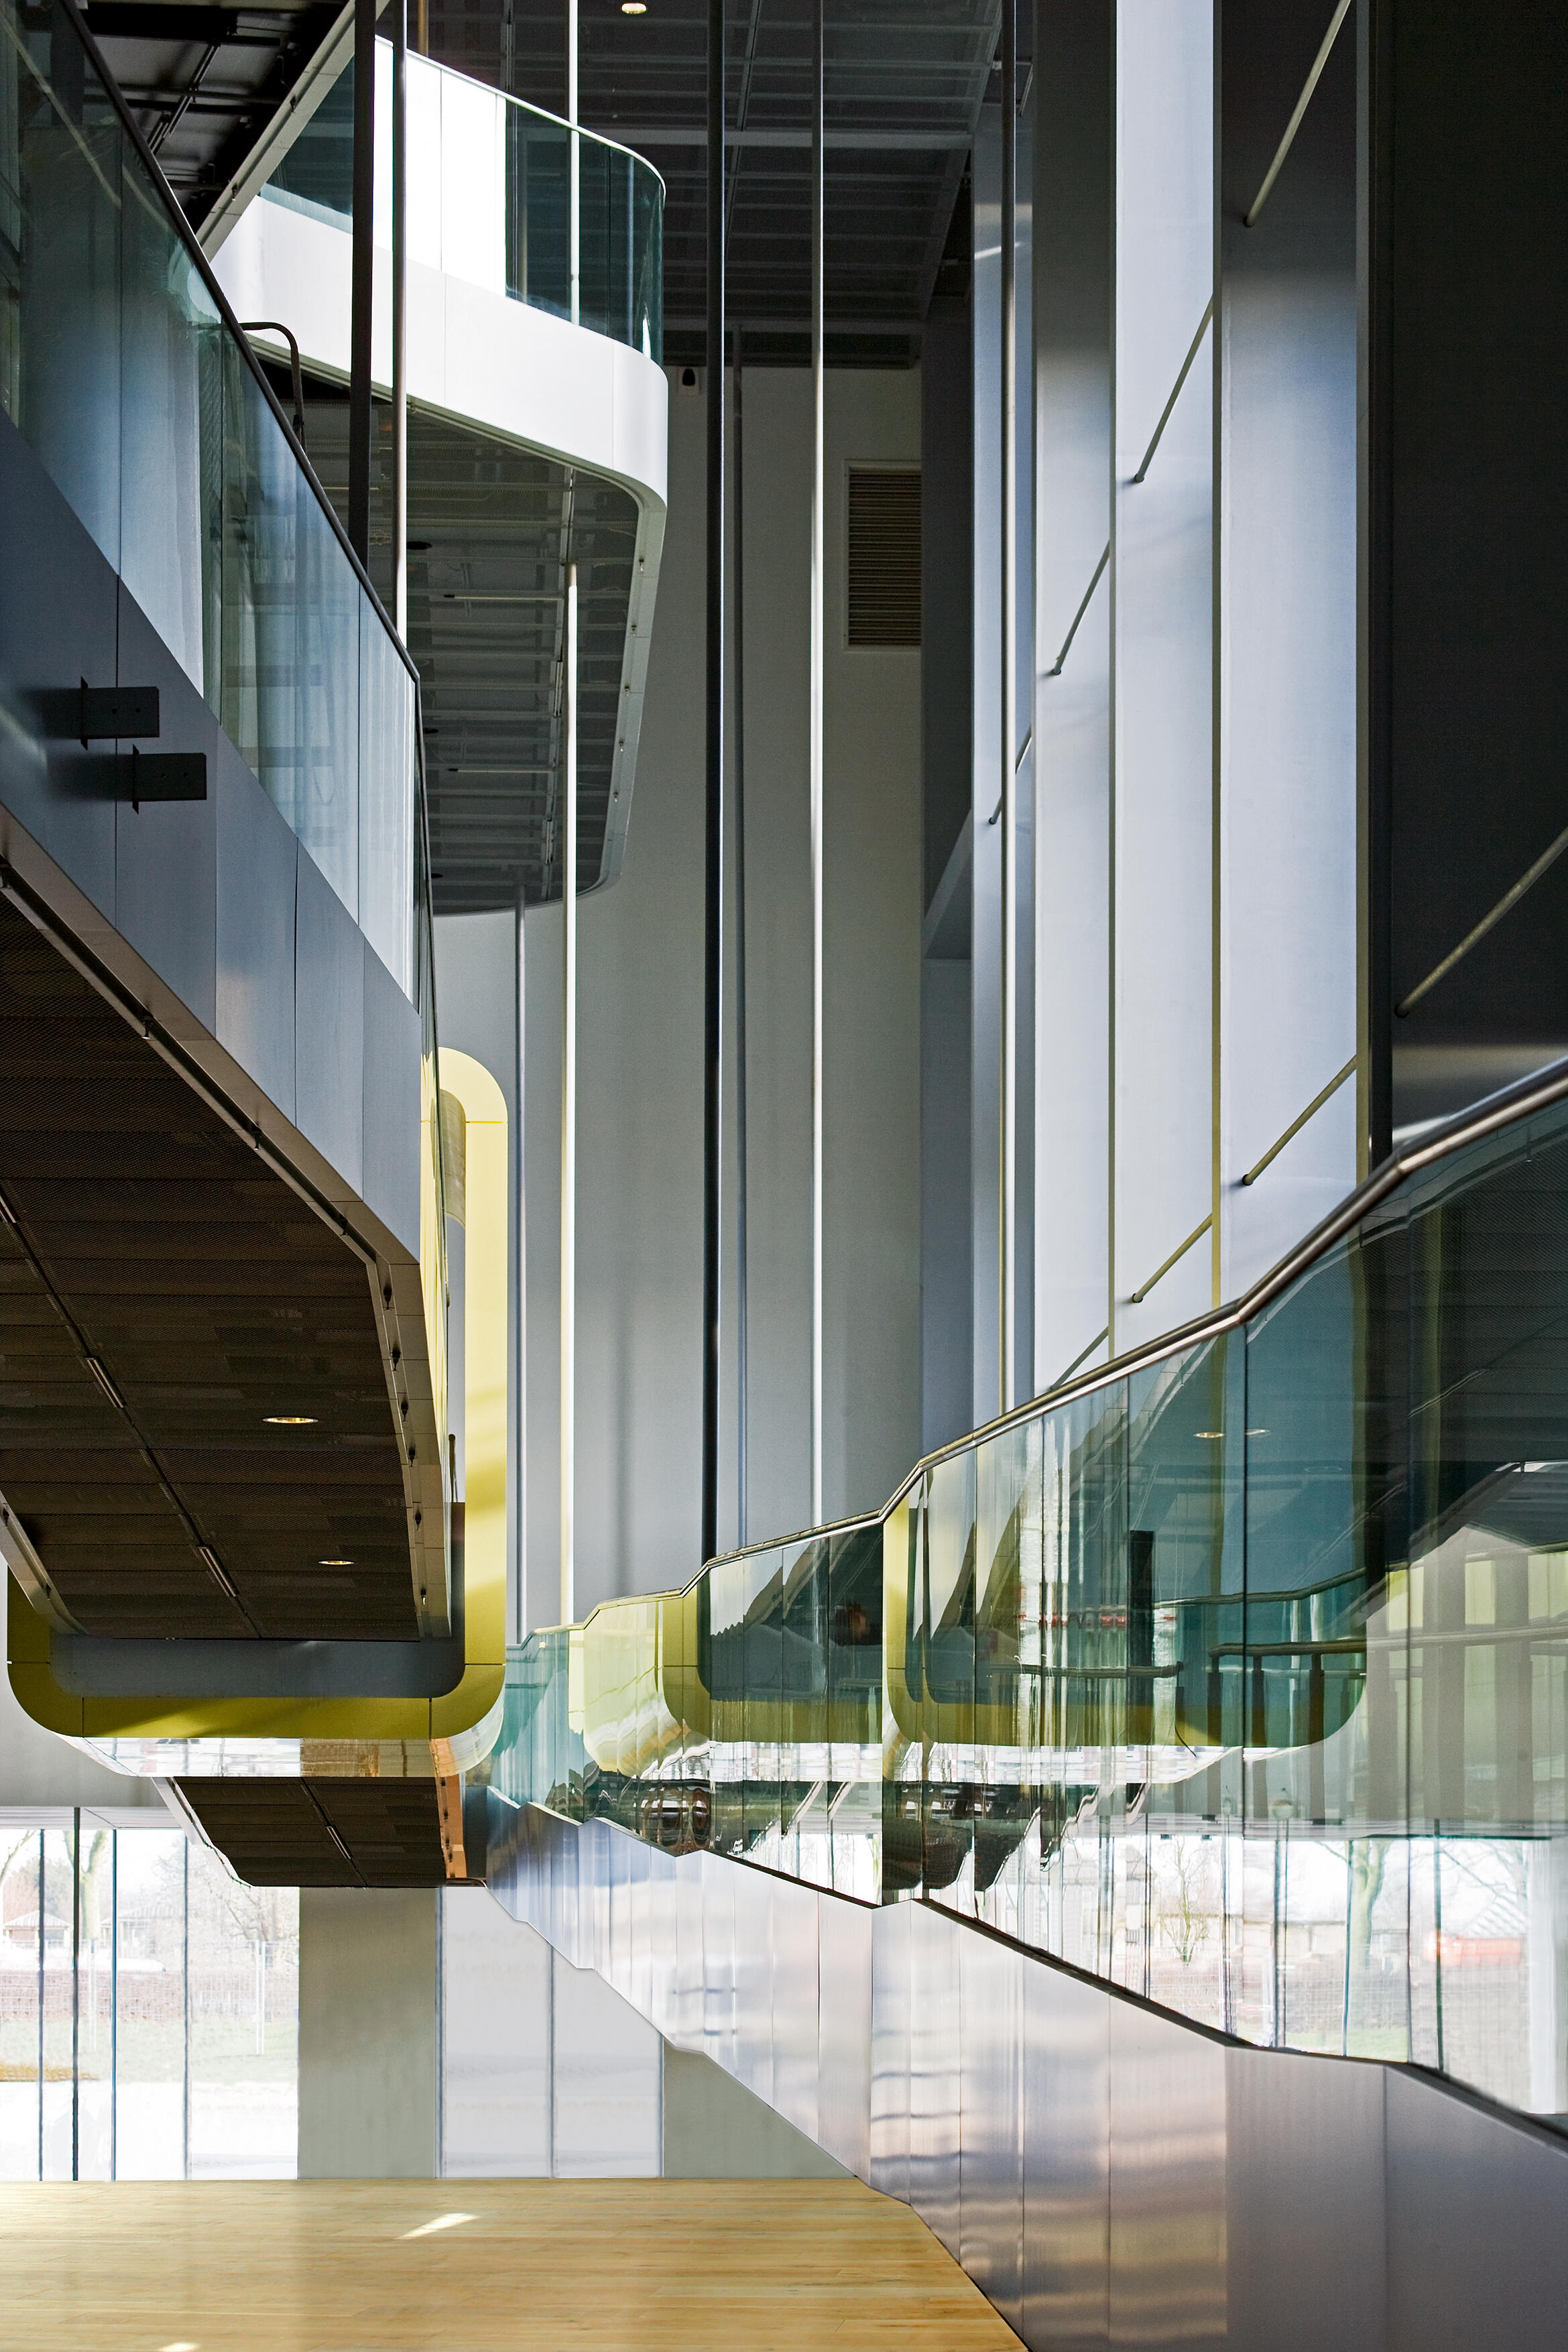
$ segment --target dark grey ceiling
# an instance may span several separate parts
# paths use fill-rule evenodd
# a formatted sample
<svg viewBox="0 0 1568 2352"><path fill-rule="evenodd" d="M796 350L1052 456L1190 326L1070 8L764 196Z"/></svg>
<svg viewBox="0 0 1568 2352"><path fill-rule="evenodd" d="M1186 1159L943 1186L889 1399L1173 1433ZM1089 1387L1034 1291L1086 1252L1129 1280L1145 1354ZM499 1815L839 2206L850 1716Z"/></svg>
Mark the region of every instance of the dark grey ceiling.
<svg viewBox="0 0 1568 2352"><path fill-rule="evenodd" d="M181 1777L175 1786L207 1836L228 1858L243 1881L255 1885L314 1886L429 1886L445 1884L446 1873L435 1785L430 1779L314 1776L295 1780L263 1777Z"/></svg>
<svg viewBox="0 0 1568 2352"><path fill-rule="evenodd" d="M825 29L825 294L831 362L905 363L915 356L966 175L968 149L989 75L1000 11L995 0L827 0ZM737 134L727 247L727 299L755 360L801 361L809 322L810 0L727 0L727 120ZM700 364L704 354L706 8L702 0L651 0L643 16L625 16L618 0L580 0L580 119L650 157L665 179L665 361ZM431 50L447 62L558 112L566 107L565 0L428 0Z"/></svg>
<svg viewBox="0 0 1568 2352"><path fill-rule="evenodd" d="M285 101L293 84L339 18L341 0L267 0L240 7L214 7L194 0L91 0L82 12L114 78L189 216L199 226L216 192L225 185Z"/></svg>
<svg viewBox="0 0 1568 2352"><path fill-rule="evenodd" d="M366 1271L360 1259L18 911L14 882L0 910L0 1486L67 1607L86 1633L113 1636L413 1641L417 1635L399 1444ZM278 1414L308 1417L294 1427L268 1420Z"/></svg>

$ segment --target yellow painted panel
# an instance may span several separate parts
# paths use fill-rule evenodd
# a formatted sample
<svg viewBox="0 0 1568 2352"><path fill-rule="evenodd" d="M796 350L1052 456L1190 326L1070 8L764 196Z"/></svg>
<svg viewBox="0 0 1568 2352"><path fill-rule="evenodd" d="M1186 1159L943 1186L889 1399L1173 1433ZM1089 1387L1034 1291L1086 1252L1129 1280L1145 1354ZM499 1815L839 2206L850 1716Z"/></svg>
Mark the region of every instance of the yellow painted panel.
<svg viewBox="0 0 1568 2352"><path fill-rule="evenodd" d="M430 1702L430 1737L448 1739L478 1724L501 1696L505 1676L505 1664L471 1663L455 1691Z"/></svg>
<svg viewBox="0 0 1568 2352"><path fill-rule="evenodd" d="M462 1107L465 1127L465 1186L464 1380L465 1494L465 1643L469 1661L504 1664L506 1629L508 1386L508 1153L507 1108L499 1085L483 1065L469 1055L444 1049L440 1055L441 1088Z"/></svg>
<svg viewBox="0 0 1568 2352"><path fill-rule="evenodd" d="M8 1670L13 1692L25 1713L43 1728L72 1738L84 1736L83 1701L62 1691L47 1665L13 1663Z"/></svg>
<svg viewBox="0 0 1568 2352"><path fill-rule="evenodd" d="M425 1699L404 1699L339 1697L319 1700L265 1696L212 1700L168 1698L148 1696L82 1700L84 1735L97 1738L284 1740L428 1741L431 1703Z"/></svg>

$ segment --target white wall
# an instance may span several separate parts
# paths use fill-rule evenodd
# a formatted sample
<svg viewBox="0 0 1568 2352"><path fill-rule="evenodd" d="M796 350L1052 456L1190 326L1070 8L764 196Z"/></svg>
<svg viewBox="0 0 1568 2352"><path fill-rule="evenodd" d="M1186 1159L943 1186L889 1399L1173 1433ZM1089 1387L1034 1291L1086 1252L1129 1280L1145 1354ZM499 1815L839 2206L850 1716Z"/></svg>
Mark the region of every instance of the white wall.
<svg viewBox="0 0 1568 2352"><path fill-rule="evenodd" d="M612 1594L685 1583L700 1565L700 1318L702 1274L704 402L677 391L671 398L670 512L632 820L621 879L582 902L579 934L578 1613ZM831 373L827 383L826 1449L824 1502L830 1515L882 1502L920 1452L919 1210L920 667L914 653L848 653L842 616L844 475L850 462L919 462L919 380L912 374ZM750 1537L792 1529L809 1519L810 967L806 709L810 386L804 373L764 371L745 378L746 687L748 950ZM548 908L526 918L528 1623L558 1620L558 1319L560 914ZM729 1105L721 1543L735 1539L733 1101Z"/></svg>
<svg viewBox="0 0 1568 2352"><path fill-rule="evenodd" d="M602 1978L570 1966L530 1927L516 1921L482 1888L452 1888L441 1897L442 2171L447 2177L490 2178L800 2178L842 2176L834 2159L705 2055L674 2051Z"/></svg>

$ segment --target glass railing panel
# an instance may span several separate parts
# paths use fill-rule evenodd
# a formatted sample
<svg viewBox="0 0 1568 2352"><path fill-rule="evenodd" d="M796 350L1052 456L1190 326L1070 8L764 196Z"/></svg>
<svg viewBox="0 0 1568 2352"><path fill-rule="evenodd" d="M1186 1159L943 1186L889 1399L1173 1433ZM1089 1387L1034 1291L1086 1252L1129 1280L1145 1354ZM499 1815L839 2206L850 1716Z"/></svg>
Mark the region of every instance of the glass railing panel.
<svg viewBox="0 0 1568 2352"><path fill-rule="evenodd" d="M1239 1336L1227 1335L1132 1375L1127 1383L1127 1512L1121 1772L1124 1772L1127 1828L1122 1837L1121 1981L1130 1990L1218 2027L1226 2019L1223 1895L1232 1857L1214 1853L1216 1825L1222 1843L1239 1816L1239 1766L1227 1742L1227 1697L1236 1729L1239 1652L1244 1630L1244 1541L1245 1350Z"/></svg>
<svg viewBox="0 0 1568 2352"><path fill-rule="evenodd" d="M406 675L396 643L367 618L360 633L359 723L359 856L358 899L361 925L372 947L408 994L414 994L415 847L421 795L414 700L404 689Z"/></svg>
<svg viewBox="0 0 1568 2352"><path fill-rule="evenodd" d="M1205 2025L1272 2046L1423 2063L1535 2115L1568 2115L1568 2048L1560 2031L1568 1928L1568 1111L1557 1105L1371 1195L1358 1222L1250 1316L962 1445L925 1466L878 1521L721 1560L662 1609L673 1627L660 1683L679 1734L682 1804L643 1816L641 1834L716 1850L868 1900L933 1900ZM712 1790L706 1839L693 1789Z"/></svg>
<svg viewBox="0 0 1568 2352"><path fill-rule="evenodd" d="M570 225L570 133L568 125L526 106L515 103L505 108L507 216L507 292L517 299L566 320L571 313Z"/></svg>
<svg viewBox="0 0 1568 2352"><path fill-rule="evenodd" d="M120 573L147 616L197 689L206 695L216 666L223 573L214 520L221 513L225 331L215 305L165 208L131 165L122 175L121 251Z"/></svg>
<svg viewBox="0 0 1568 2352"><path fill-rule="evenodd" d="M747 1853L771 1867L781 1867L780 1845L783 1800L780 1768L785 1701L783 1601L786 1576L792 1554L788 1547L744 1558L740 1565L740 1596L743 1607L737 1644L743 1684L741 1780L743 1832Z"/></svg>
<svg viewBox="0 0 1568 2352"><path fill-rule="evenodd" d="M1511 2103L1563 2112L1561 2009L1554 2036L1542 2023L1554 2010L1568 1916L1563 1744L1560 1738L1568 1635L1561 1604L1568 1526L1568 1151L1563 1117L1554 1113L1414 1187L1409 1203L1411 1554L1404 1607L1412 1844L1410 1970L1412 2055Z"/></svg>
<svg viewBox="0 0 1568 2352"><path fill-rule="evenodd" d="M415 681L210 281L197 248L117 110L69 16L57 10L37 25L0 0L0 402L350 911L361 918L405 990L413 992L413 866L419 787L413 761Z"/></svg>
<svg viewBox="0 0 1568 2352"><path fill-rule="evenodd" d="M0 1L0 400L110 565L120 566L121 452L120 311L123 130L112 102L62 11L28 23L12 0Z"/></svg>
<svg viewBox="0 0 1568 2352"><path fill-rule="evenodd" d="M819 1536L786 1549L777 1609L779 1640L779 1780L780 1822L780 1866L804 1882L831 1886L831 1753L829 1685L830 1538Z"/></svg>
<svg viewBox="0 0 1568 2352"><path fill-rule="evenodd" d="M1234 2029L1258 2039L1360 2056L1408 2056L1406 1839L1408 1808L1403 1718L1406 1661L1390 1633L1386 1596L1403 1577L1406 1514L1406 1244L1403 1207L1369 1221L1256 1318L1247 1331L1247 1635L1232 1736L1239 1741L1244 1846L1231 1994Z"/></svg>
<svg viewBox="0 0 1568 2352"><path fill-rule="evenodd" d="M274 169L263 193L292 196L306 206L349 223L352 219L354 89L353 65L350 61ZM382 45L389 56L391 45Z"/></svg>
<svg viewBox="0 0 1568 2352"><path fill-rule="evenodd" d="M825 1799L829 1842L827 1884L836 1892L867 1901L880 1900L883 1817L883 1736L884 1706L883 1664L883 1529L876 1523L834 1533L828 1540L825 1643L828 1749Z"/></svg>
<svg viewBox="0 0 1568 2352"><path fill-rule="evenodd" d="M410 58L408 65L410 258L483 285L662 360L664 183L653 166L627 150L423 58ZM271 200L340 228L352 226L353 68L351 60L275 169L262 193ZM377 243L390 247L390 44L377 47ZM572 274L572 188L574 168L578 193L576 299Z"/></svg>

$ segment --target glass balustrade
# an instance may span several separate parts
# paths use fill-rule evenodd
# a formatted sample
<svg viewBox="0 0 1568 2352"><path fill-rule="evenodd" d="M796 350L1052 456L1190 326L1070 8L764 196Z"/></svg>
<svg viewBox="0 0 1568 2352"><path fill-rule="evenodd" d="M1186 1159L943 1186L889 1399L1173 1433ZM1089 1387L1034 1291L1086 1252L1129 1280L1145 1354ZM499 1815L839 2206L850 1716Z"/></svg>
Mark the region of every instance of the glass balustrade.
<svg viewBox="0 0 1568 2352"><path fill-rule="evenodd" d="M685 1593L611 1603L577 1628L535 1635L512 1654L493 1787L508 1801L604 1819L674 1853L707 1848L867 1900L934 1902L1206 2025L1261 2044L1422 2063L1534 2114L1568 2115L1568 1075L1473 1130L1439 1138L1364 1188L1295 1273L1146 1356L1083 1381L928 1462L878 1517L716 1559Z"/></svg>
<svg viewBox="0 0 1568 2352"><path fill-rule="evenodd" d="M189 230L162 186L66 10L29 11L0 0L0 403L405 992L417 994L415 849L421 800L415 678L218 292Z"/></svg>
<svg viewBox="0 0 1568 2352"><path fill-rule="evenodd" d="M407 60L409 258L597 331L662 362L664 184L654 167L621 146L419 56ZM262 194L342 230L352 226L353 66L350 62L275 169ZM391 247L391 47L377 43L375 234L378 244Z"/></svg>

